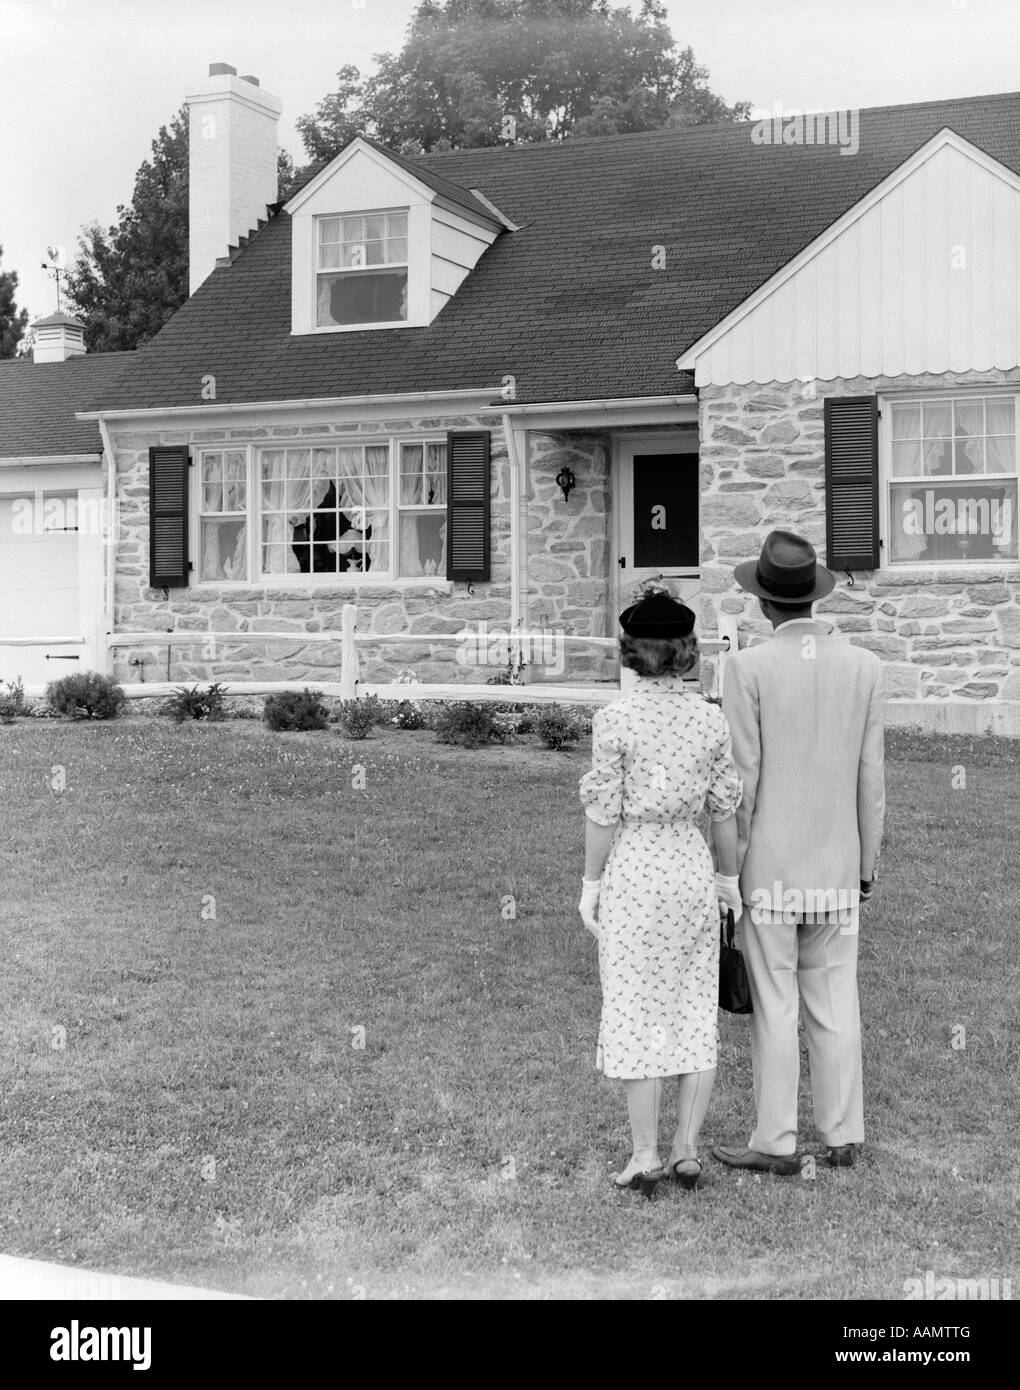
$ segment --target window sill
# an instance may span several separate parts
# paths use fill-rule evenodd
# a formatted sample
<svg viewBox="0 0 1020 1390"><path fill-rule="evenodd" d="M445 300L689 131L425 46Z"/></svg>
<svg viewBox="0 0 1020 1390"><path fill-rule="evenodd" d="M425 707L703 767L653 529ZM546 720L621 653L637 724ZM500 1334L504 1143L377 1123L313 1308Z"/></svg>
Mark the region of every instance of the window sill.
<svg viewBox="0 0 1020 1390"><path fill-rule="evenodd" d="M421 321L398 320L379 323L369 323L345 325L310 326L299 330L291 329L291 336L301 336L321 334L356 333L379 330L415 328L423 328L428 326L427 322Z"/></svg>
<svg viewBox="0 0 1020 1390"><path fill-rule="evenodd" d="M267 576L255 581L219 580L203 580L190 586L191 591L198 594L229 590L233 595L279 588L290 588L318 593L327 592L332 593L371 587L399 590L430 588L453 594L455 582L441 575L397 578L375 577L370 574L340 577L335 581L330 578L312 578L303 574L286 574L277 576Z"/></svg>
<svg viewBox="0 0 1020 1390"><path fill-rule="evenodd" d="M945 569L967 573L984 569L992 570L999 574L1012 568L1020 572L1020 559L998 559L971 559L886 562L877 570L873 572L876 576L882 573L906 573L929 574L933 571Z"/></svg>

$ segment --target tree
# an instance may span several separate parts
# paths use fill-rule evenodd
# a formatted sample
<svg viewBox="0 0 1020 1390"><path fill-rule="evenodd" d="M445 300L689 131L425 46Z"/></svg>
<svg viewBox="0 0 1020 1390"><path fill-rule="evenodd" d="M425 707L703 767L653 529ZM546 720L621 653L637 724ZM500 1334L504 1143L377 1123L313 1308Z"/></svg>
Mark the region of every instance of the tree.
<svg viewBox="0 0 1020 1390"><path fill-rule="evenodd" d="M0 359L9 359L17 356L19 344L25 332L28 322L28 312L24 309L19 310L16 305L15 294L18 284L18 274L14 271L0 271ZM0 260L2 260L3 249L0 245Z"/></svg>
<svg viewBox="0 0 1020 1390"><path fill-rule="evenodd" d="M79 257L67 275L67 291L74 310L84 321L86 346L93 351L115 351L136 348L151 338L188 298L188 132L186 108L181 108L168 127L163 125L152 145L152 158L142 163L136 176L132 203L117 209L118 223L104 232L96 222L86 227L79 239Z"/></svg>
<svg viewBox="0 0 1020 1390"><path fill-rule="evenodd" d="M296 124L310 158L331 158L360 130L405 153L455 147L488 146L515 141L561 140L575 134L600 135L747 118L750 103L729 106L707 87L708 71L696 63L691 48L678 50L670 33L662 0L642 0L638 14L597 0L422 0L412 18L400 53L377 55L378 72L363 79L351 65L338 72L338 89Z"/></svg>
<svg viewBox="0 0 1020 1390"><path fill-rule="evenodd" d="M85 322L85 341L89 351L116 351L137 348L153 337L189 297L188 199L189 195L188 114L185 105L152 143L152 159L143 163L136 176L132 205L117 207L118 223L105 232L95 223L88 225L79 238L79 255L65 282L72 308ZM278 154L278 177L282 189L294 184L296 177L291 157L282 149Z"/></svg>
<svg viewBox="0 0 1020 1390"><path fill-rule="evenodd" d="M278 201L286 201L295 189L302 181L302 171L295 168L292 156L284 148L279 148L277 160Z"/></svg>

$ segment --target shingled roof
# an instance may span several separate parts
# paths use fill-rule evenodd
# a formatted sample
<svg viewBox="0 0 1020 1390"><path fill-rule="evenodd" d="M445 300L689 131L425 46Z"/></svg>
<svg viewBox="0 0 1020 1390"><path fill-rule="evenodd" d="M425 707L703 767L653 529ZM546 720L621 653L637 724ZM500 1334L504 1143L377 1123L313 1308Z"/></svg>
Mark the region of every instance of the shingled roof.
<svg viewBox="0 0 1020 1390"><path fill-rule="evenodd" d="M76 420L74 412L90 410L109 399L115 381L135 354L129 353L84 354L61 362L37 363L16 360L0 362L0 458L25 457L51 457L102 453L102 443L97 423ZM57 316L43 322L57 321Z"/></svg>
<svg viewBox="0 0 1020 1390"><path fill-rule="evenodd" d="M691 377L676 371L675 358L946 125L1020 175L1020 93L870 109L859 113L859 153L846 155L836 146L755 145L747 123L436 154L401 164L465 190L477 188L520 228L502 233L429 327L291 337L291 232L289 215L278 211L229 266L219 267L149 345L139 351L103 406L113 409L200 405L203 377L214 374L218 403L495 387L511 373L521 401L579 400L666 395L691 390ZM665 269L652 266L657 246L665 247Z"/></svg>

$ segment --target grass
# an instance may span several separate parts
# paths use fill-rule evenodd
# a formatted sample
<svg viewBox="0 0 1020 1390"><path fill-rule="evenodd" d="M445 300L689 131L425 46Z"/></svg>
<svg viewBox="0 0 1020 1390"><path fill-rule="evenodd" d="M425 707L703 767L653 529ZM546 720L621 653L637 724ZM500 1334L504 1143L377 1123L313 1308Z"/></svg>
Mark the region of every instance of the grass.
<svg viewBox="0 0 1020 1390"><path fill-rule="evenodd" d="M629 1154L621 1088L593 1070L599 999L595 946L577 918L583 824L576 784L590 757L588 742L565 754L525 746L468 751L436 744L431 734L387 732L350 744L335 732L273 736L257 723L185 724L134 715L104 726L25 723L0 729L0 777L6 826L2 855L4 1144L0 1145L0 1249L9 1253L280 1298L575 1297L900 1298L910 1277L1016 1277L1017 1089L1018 745L889 733L889 818L880 885L860 938L869 1144L861 1167L806 1179L744 1178L709 1163L712 1185L696 1196L668 1192L653 1204L613 1194L607 1177ZM752 1118L746 1020L723 1015L719 1081L702 1144L745 1140ZM804 1076L802 1148L817 1154Z"/></svg>

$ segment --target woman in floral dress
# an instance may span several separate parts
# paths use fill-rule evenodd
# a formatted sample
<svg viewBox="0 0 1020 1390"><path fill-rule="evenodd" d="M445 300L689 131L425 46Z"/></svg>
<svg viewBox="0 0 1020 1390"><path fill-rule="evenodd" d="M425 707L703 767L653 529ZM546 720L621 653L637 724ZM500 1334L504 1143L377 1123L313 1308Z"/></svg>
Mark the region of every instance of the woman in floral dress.
<svg viewBox="0 0 1020 1390"><path fill-rule="evenodd" d="M698 1137L714 1085L717 1050L719 914L730 906L740 916L735 815L743 790L732 760L729 730L720 708L684 686L682 677L698 660L693 612L666 594L654 592L621 614L620 661L640 677L635 690L595 713L592 768L579 783L587 818L585 867L580 908L583 921L598 939L603 1002L596 1065L607 1076L624 1080L633 1144L632 1158L615 1180L618 1188L641 1187L649 1196L664 1173L691 1189L699 1180ZM659 1159L658 1126L663 1077L679 1077L678 1123L665 1171ZM719 873L695 820L707 802Z"/></svg>

